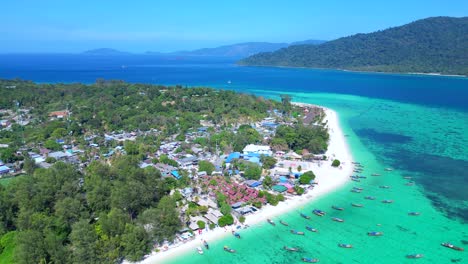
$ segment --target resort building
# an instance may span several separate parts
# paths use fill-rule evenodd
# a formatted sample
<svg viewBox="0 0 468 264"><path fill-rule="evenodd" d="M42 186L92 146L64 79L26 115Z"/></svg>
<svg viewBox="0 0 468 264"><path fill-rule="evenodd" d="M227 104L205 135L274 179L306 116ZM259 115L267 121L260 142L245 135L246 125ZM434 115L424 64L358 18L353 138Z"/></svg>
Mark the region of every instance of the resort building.
<svg viewBox="0 0 468 264"><path fill-rule="evenodd" d="M249 144L243 149L243 153L246 157L247 156L251 154L256 154L261 155L272 156L272 152L269 146Z"/></svg>

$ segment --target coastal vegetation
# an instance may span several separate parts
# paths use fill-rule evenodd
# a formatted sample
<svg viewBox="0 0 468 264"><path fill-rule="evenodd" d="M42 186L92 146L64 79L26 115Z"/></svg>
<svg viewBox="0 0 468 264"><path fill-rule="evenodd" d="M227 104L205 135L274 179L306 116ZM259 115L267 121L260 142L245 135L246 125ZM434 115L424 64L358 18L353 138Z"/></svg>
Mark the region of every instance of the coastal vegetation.
<svg viewBox="0 0 468 264"><path fill-rule="evenodd" d="M449 17L433 17L420 20L401 26L366 34L358 34L327 42L320 45L296 45L273 52L259 53L238 62L243 65L301 67L343 69L361 71L434 73L468 75L468 37L468 17L457 18Z"/></svg>
<svg viewBox="0 0 468 264"><path fill-rule="evenodd" d="M341 163L338 159L334 159L336 160L333 160L332 165L334 167L339 167Z"/></svg>

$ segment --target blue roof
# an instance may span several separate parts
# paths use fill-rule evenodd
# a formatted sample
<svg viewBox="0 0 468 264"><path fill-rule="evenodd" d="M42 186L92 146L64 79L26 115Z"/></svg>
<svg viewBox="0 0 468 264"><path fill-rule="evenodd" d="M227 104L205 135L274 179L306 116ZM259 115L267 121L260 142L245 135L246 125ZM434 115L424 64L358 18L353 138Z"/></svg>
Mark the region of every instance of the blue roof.
<svg viewBox="0 0 468 264"><path fill-rule="evenodd" d="M7 172L11 169L9 167L5 166L0 166L0 172Z"/></svg>
<svg viewBox="0 0 468 264"><path fill-rule="evenodd" d="M239 152L232 152L234 153L230 153L226 159L226 163L230 163L233 159L239 159L241 155Z"/></svg>
<svg viewBox="0 0 468 264"><path fill-rule="evenodd" d="M258 157L258 158L262 155L258 153L249 153L245 155L244 156L244 160L245 158L254 157Z"/></svg>
<svg viewBox="0 0 468 264"><path fill-rule="evenodd" d="M279 179L280 177L280 182L287 182L287 178L284 176L280 176Z"/></svg>
<svg viewBox="0 0 468 264"><path fill-rule="evenodd" d="M257 157L246 157L246 161L247 160L250 162L260 164L260 159Z"/></svg>
<svg viewBox="0 0 468 264"><path fill-rule="evenodd" d="M173 170L172 172L171 170L171 175L173 175L176 179L180 179L181 177L178 172L177 170Z"/></svg>
<svg viewBox="0 0 468 264"><path fill-rule="evenodd" d="M261 185L261 182L257 181L249 185L249 187L256 187Z"/></svg>

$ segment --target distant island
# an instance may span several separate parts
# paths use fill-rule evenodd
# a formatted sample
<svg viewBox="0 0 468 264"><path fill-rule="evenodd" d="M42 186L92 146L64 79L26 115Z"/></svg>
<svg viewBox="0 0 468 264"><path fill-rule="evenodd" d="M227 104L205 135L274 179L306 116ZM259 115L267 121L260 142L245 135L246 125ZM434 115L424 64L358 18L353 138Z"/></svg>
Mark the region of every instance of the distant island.
<svg viewBox="0 0 468 264"><path fill-rule="evenodd" d="M260 53L239 61L240 65L267 66L307 67L314 68L327 68L360 71L415 73L431 73L457 75L468 75L468 17L457 18L451 17L432 17L413 22L405 25L367 34L358 34L317 45L295 45L272 52Z"/></svg>
<svg viewBox="0 0 468 264"><path fill-rule="evenodd" d="M109 48L100 48L96 49L88 50L82 53L82 54L89 55L130 55L131 53Z"/></svg>
<svg viewBox="0 0 468 264"><path fill-rule="evenodd" d="M262 52L271 52L294 45L300 45L304 44L317 45L327 42L323 40L305 40L289 43L254 42L239 43L211 48L205 48L188 51L164 52L147 51L143 55L174 56L190 56L213 57L229 57L244 58ZM137 53L131 53L109 48L100 48L86 51L81 54L90 55L103 55L107 56L120 55L137 55Z"/></svg>

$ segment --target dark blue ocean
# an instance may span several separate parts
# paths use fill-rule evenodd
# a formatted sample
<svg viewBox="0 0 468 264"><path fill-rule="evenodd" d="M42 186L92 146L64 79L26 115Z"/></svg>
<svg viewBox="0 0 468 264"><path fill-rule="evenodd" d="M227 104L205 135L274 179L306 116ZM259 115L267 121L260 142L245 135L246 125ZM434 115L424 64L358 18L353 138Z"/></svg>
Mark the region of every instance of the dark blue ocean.
<svg viewBox="0 0 468 264"><path fill-rule="evenodd" d="M250 88L278 91L285 91L345 94L392 100L396 101L430 106L451 108L463 111L468 111L468 78L370 73L360 73L329 70L296 69L286 68L256 67L243 67L235 65L235 59L218 58L176 57L166 57L142 55L120 56L54 55L29 54L25 55L13 55L0 55L0 78L19 78L41 82L56 82L69 83L73 82L94 83L98 78L123 80L136 83L175 84L191 86L211 86L217 88L240 90L248 92Z"/></svg>

